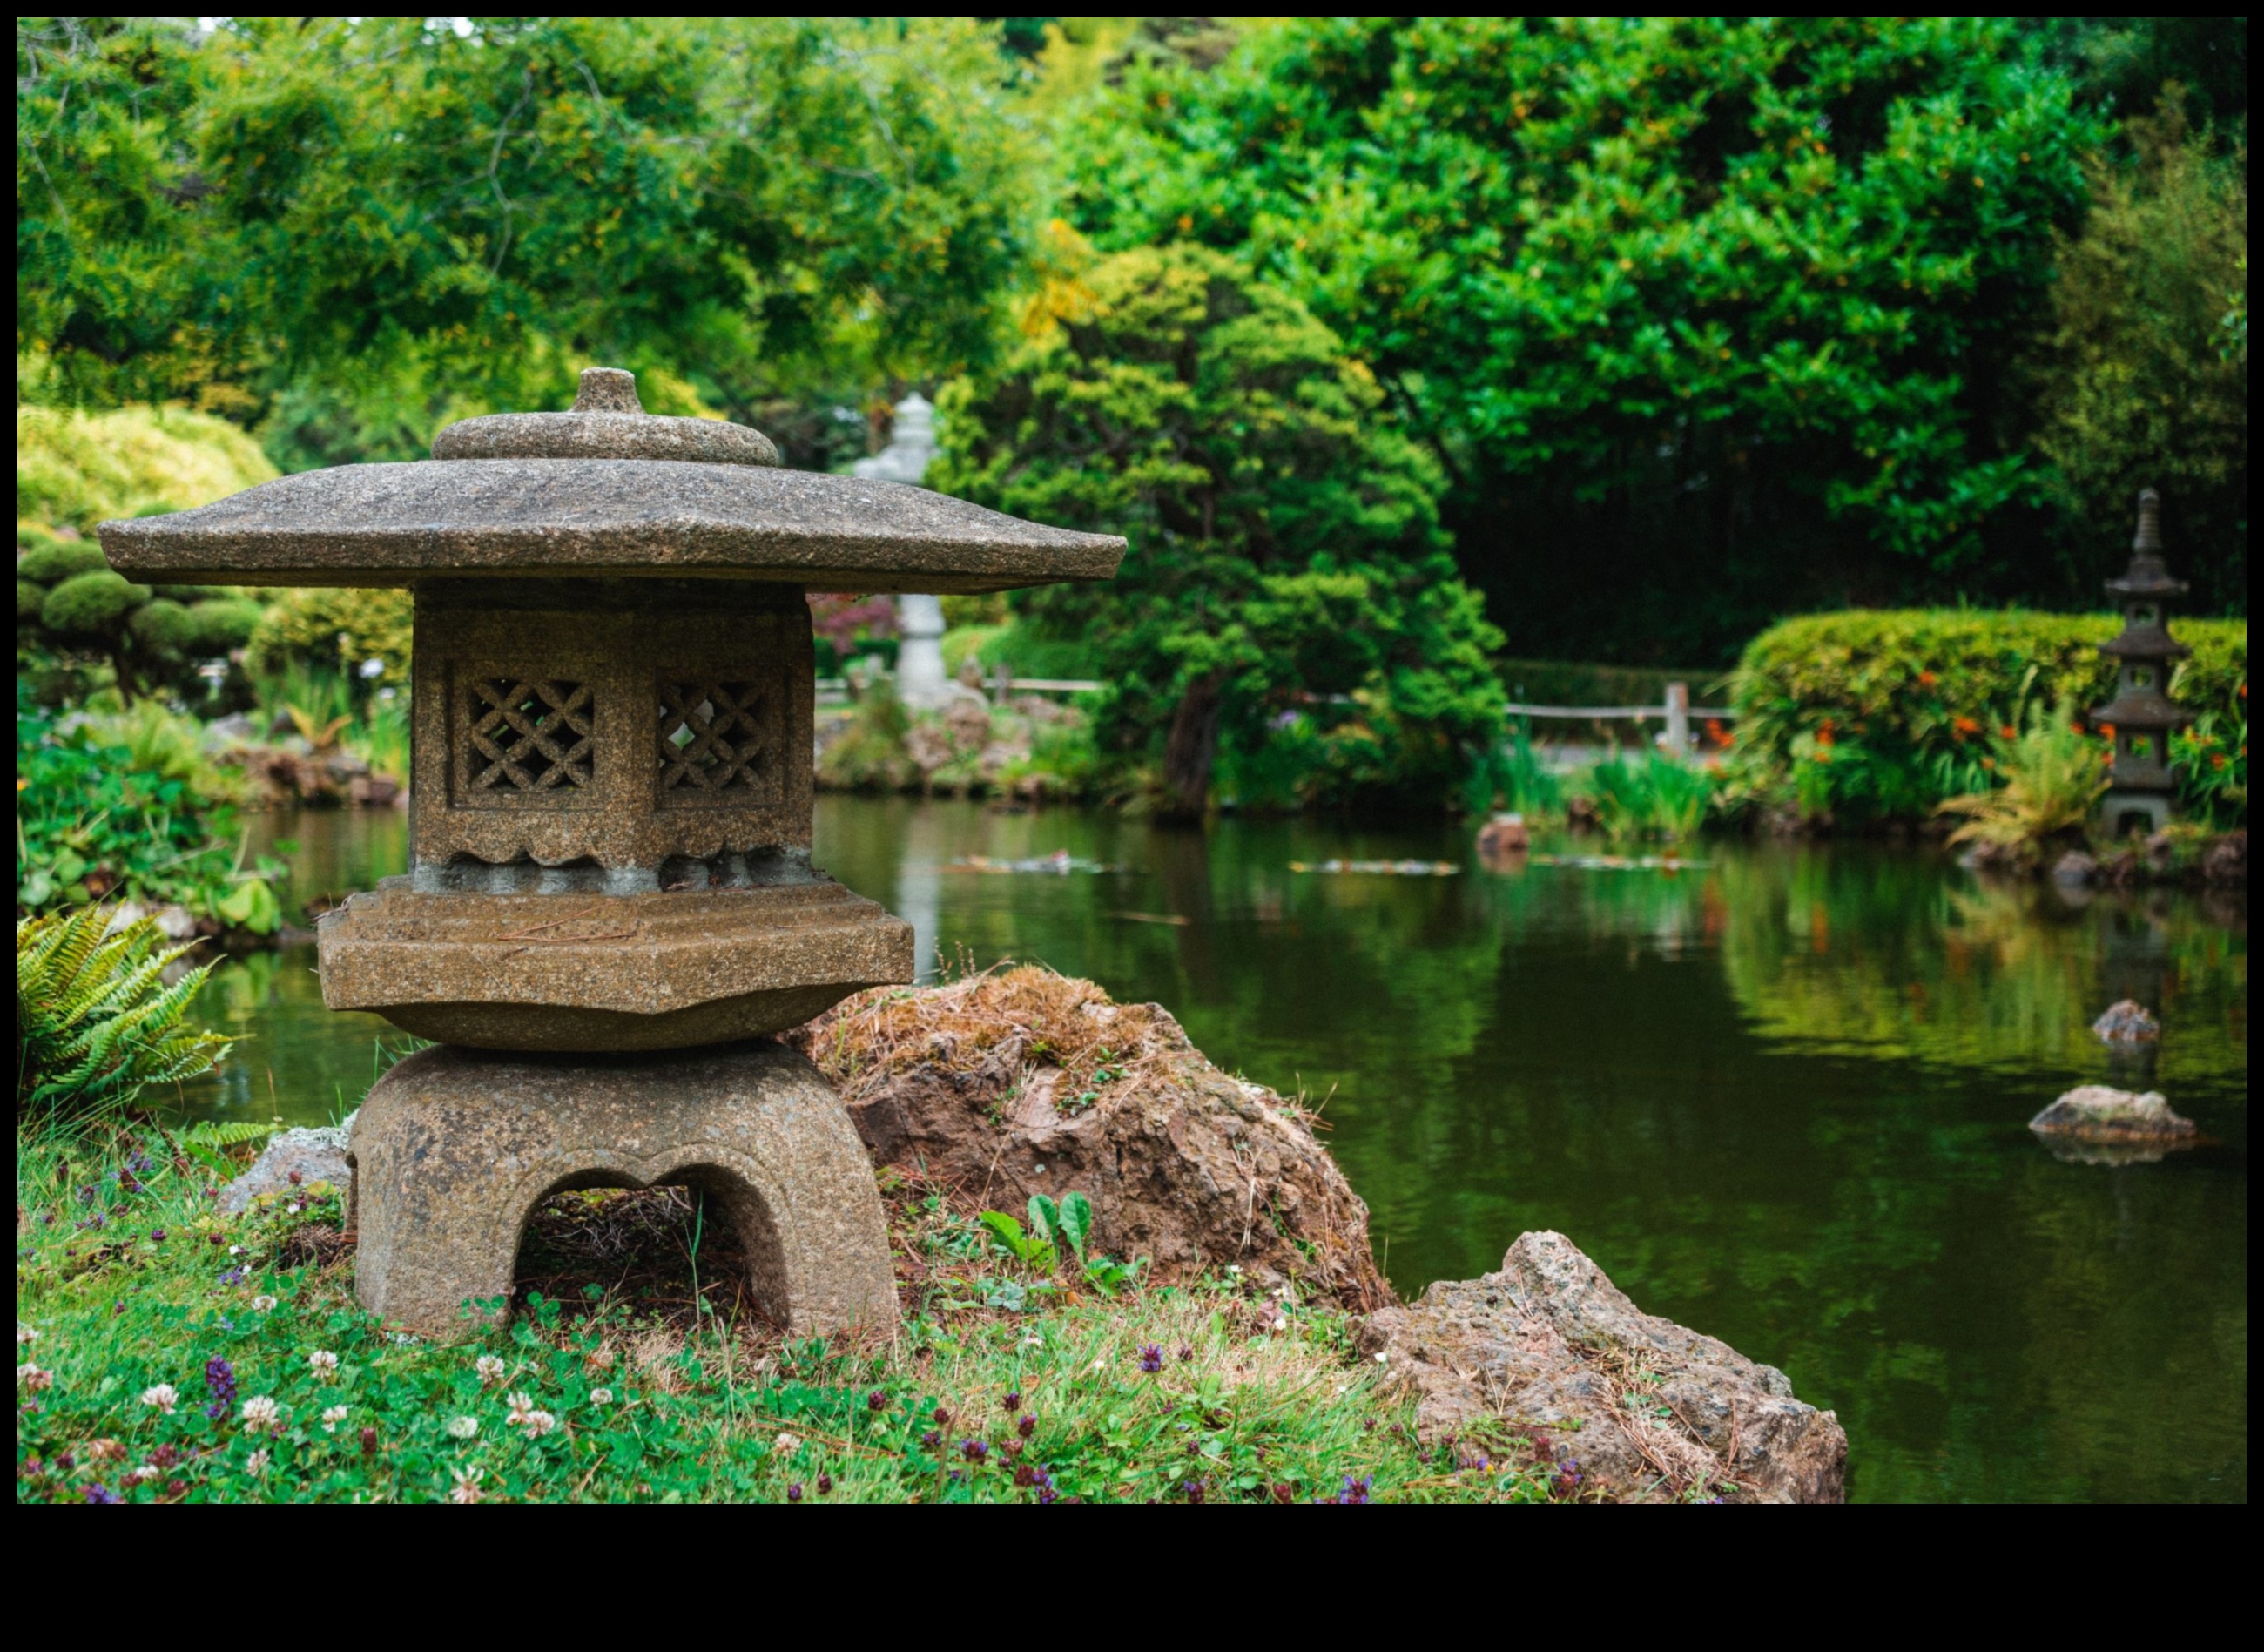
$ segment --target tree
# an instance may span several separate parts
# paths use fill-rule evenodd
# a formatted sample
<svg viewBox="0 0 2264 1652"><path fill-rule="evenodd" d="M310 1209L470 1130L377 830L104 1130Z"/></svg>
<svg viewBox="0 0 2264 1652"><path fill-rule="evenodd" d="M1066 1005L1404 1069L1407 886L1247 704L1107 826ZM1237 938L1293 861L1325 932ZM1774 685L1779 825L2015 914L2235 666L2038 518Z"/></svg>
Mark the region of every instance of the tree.
<svg viewBox="0 0 2264 1652"><path fill-rule="evenodd" d="M1138 62L1071 133L1070 217L1105 249L1184 240L1230 251L1307 302L1364 362L1452 479L1442 509L1464 571L1522 651L1724 661L1761 618L1790 607L1963 593L2035 594L2055 576L2017 361L2044 313L2055 228L2072 227L2086 193L2081 159L2106 130L2012 23L1977 19L1546 20L1459 18L1300 19L1259 33L1215 70Z"/></svg>
<svg viewBox="0 0 2264 1652"><path fill-rule="evenodd" d="M2173 557L2196 585L2196 607L2226 612L2245 610L2246 511L2246 151L2224 156L2186 126L2181 98L2173 93L2156 119L2130 121L2135 164L2093 161L2093 203L2080 231L2060 246L2051 330L2041 355L2039 449L2054 463L2054 494L2067 513L2073 579L2095 579L2110 567L2100 552L2123 539L2138 489L2153 485L2163 492Z"/></svg>
<svg viewBox="0 0 2264 1652"><path fill-rule="evenodd" d="M967 20L236 18L206 34L175 18L18 22L18 349L47 359L52 393L74 402L185 397L250 422L295 388L284 410L307 453L413 454L442 418L497 406L548 406L571 394L576 366L599 360L638 368L657 411L713 405L744 418L765 398L838 382L856 385L980 360L992 345L998 302L1025 255L1029 170L991 35Z"/></svg>
<svg viewBox="0 0 2264 1652"><path fill-rule="evenodd" d="M1498 638L1455 573L1436 518L1439 468L1400 428L1368 371L1301 303L1224 255L1186 245L1120 252L1054 282L1027 317L1028 336L994 371L952 382L938 398L942 448L930 484L1018 515L1128 535L1132 543L1121 574L1106 586L1056 588L1017 599L1040 633L1087 638L1113 683L1099 718L1104 739L1160 761L1170 807L1181 814L1201 811L1221 749L1245 766L1294 748L1301 756L1292 783L1307 797L1352 799L1385 795L1439 802L1500 729L1502 695L1485 658Z"/></svg>

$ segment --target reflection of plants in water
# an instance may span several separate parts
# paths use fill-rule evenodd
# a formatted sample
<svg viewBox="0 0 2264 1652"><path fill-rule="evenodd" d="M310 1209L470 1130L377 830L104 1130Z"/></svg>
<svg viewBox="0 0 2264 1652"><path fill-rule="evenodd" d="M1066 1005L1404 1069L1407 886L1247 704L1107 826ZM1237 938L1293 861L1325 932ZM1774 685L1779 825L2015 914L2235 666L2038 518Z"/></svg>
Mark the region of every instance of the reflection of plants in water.
<svg viewBox="0 0 2264 1652"><path fill-rule="evenodd" d="M2055 892L2028 884L1956 886L1935 864L1918 857L1840 859L1816 850L1793 856L1733 859L1719 873L1729 918L1722 950L1726 979L1759 1032L1813 1053L1913 1059L1983 1067L2087 1069L2099 1062L2088 1023L2111 998L2134 991L2156 998L2156 1008L2216 1020L2245 1003L2246 940L2198 919L2180 902L2101 899L2079 912L2063 906ZM2172 1040L2183 1073L2243 1071L2246 1057L2239 1045Z"/></svg>

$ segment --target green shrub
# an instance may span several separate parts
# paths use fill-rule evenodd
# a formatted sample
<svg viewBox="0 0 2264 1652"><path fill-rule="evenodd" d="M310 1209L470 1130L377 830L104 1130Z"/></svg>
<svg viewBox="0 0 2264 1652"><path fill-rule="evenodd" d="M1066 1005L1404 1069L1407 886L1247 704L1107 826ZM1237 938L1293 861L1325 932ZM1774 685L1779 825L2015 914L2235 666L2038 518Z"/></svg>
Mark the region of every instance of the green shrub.
<svg viewBox="0 0 2264 1652"><path fill-rule="evenodd" d="M99 906L20 921L18 930L19 1064L18 1112L81 1113L127 1106L151 1086L171 1083L208 1071L232 1041L218 1034L183 1030L179 1024L210 966L191 968L168 986L162 977L187 948L167 948L154 921L145 916L105 935L113 913Z"/></svg>
<svg viewBox="0 0 2264 1652"><path fill-rule="evenodd" d="M114 635L129 615L152 596L149 587L137 586L107 568L73 575L55 586L47 595L40 614L41 623L48 630L66 637L105 641Z"/></svg>
<svg viewBox="0 0 2264 1652"><path fill-rule="evenodd" d="M1992 739L2015 739L2034 711L2059 702L2073 708L2077 719L2111 695L2115 669L2096 650L2121 629L2116 616L1964 610L1859 610L1801 616L1775 625L1749 644L1731 680L1738 717L1733 761L1745 794L1815 815L1905 819L1921 817L1944 798L1985 790ZM2246 620L2173 619L2173 633L2195 651L2173 677L2172 693L2194 710L2237 708L2245 717Z"/></svg>
<svg viewBox="0 0 2264 1652"><path fill-rule="evenodd" d="M201 506L274 477L279 474L250 435L224 419L175 407L127 406L99 414L18 404L18 516L88 529L100 520L142 513L152 506L178 509Z"/></svg>
<svg viewBox="0 0 2264 1652"><path fill-rule="evenodd" d="M68 541L40 537L40 542L25 549L19 556L18 579L51 586L79 574L106 569L107 562L98 543L91 540Z"/></svg>
<svg viewBox="0 0 2264 1652"><path fill-rule="evenodd" d="M404 687L409 683L413 601L408 591L394 589L315 588L288 590L265 609L249 641L248 668L260 676L279 676L298 666L320 676L334 673L376 686ZM381 661L381 673L372 679L361 679L359 670L371 659Z"/></svg>

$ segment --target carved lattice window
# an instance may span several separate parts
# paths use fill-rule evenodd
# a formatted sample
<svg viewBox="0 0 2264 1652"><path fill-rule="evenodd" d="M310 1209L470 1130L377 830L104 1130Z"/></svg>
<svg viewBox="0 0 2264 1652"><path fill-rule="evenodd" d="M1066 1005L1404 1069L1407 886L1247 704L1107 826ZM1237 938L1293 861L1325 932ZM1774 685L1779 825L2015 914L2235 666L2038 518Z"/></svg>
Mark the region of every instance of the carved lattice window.
<svg viewBox="0 0 2264 1652"><path fill-rule="evenodd" d="M659 682L658 748L661 792L689 796L709 794L729 798L766 788L773 760L763 685L742 681L678 681L664 679Z"/></svg>
<svg viewBox="0 0 2264 1652"><path fill-rule="evenodd" d="M472 790L491 794L540 793L589 785L593 775L592 697L587 686L580 682L482 675L466 683L466 774Z"/></svg>

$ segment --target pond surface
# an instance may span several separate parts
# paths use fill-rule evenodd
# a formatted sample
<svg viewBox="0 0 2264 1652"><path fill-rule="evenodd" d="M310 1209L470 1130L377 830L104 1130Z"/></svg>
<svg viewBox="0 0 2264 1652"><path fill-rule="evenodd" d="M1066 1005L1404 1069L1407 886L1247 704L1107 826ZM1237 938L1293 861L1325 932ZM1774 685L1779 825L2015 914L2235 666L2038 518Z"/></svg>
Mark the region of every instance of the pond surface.
<svg viewBox="0 0 2264 1652"><path fill-rule="evenodd" d="M1875 845L1708 845L1697 870L1485 870L1456 826L1371 829L1331 820L1227 820L1204 833L1076 811L994 814L976 804L820 797L815 834L820 863L915 923L926 958L1036 960L1098 981L1120 1000L1161 1001L1219 1065L1324 1105L1332 1148L1372 1211L1376 1250L1400 1291L1491 1270L1521 1230L1568 1234L1638 1303L1785 1369L1803 1398L1837 1409L1851 1438L1849 1492L1856 1500L2246 1500L2246 939L2244 904L2159 892L2069 906L2044 890L1984 885L1929 853ZM310 946L225 966L201 1001L211 1023L253 1040L190 1101L197 1112L317 1122L352 1106L399 1037L376 1018L322 1011ZM2163 1089L2209 1139L2159 1162L2111 1167L2057 1160L2024 1122L2065 1088L2087 1081ZM405 823L395 813L348 812L266 822L287 841L300 900L365 886L403 863ZM2129 995L2157 1009L2160 1045L2118 1057L2086 1032L2100 1008ZM1331 860L1447 860L1452 877L1295 870ZM1063 852L1116 871L987 873L954 862L1032 859Z"/></svg>

